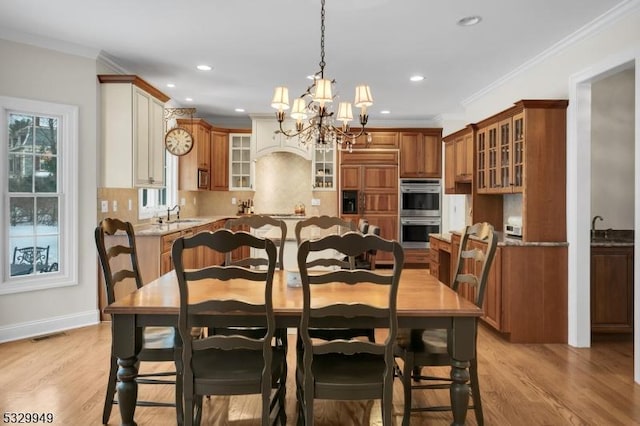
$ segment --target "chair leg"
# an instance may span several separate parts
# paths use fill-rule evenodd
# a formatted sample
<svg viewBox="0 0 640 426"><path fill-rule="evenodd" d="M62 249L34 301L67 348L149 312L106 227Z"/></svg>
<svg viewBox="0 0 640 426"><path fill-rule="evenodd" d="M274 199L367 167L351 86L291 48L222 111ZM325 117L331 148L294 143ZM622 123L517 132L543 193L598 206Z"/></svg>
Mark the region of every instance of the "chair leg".
<svg viewBox="0 0 640 426"><path fill-rule="evenodd" d="M477 423L479 426L483 426L484 424L483 414L479 384L477 366L477 358L474 358L471 362L469 370L470 370L470 380L472 399Z"/></svg>
<svg viewBox="0 0 640 426"><path fill-rule="evenodd" d="M404 393L404 402L403 417L402 426L409 426L410 422L411 412L411 389L412 373L415 368L414 365L414 356L412 351L406 351L405 353L403 369L402 376L402 381Z"/></svg>
<svg viewBox="0 0 640 426"><path fill-rule="evenodd" d="M117 358L112 356L108 381L104 405L103 411L102 424L108 424L112 409L116 390L118 365L117 364Z"/></svg>

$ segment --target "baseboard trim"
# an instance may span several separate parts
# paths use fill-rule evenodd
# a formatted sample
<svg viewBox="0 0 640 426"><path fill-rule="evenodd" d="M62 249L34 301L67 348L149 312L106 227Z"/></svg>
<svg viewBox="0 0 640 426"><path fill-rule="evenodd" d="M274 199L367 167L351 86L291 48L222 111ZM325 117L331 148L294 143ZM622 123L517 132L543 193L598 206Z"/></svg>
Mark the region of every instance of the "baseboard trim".
<svg viewBox="0 0 640 426"><path fill-rule="evenodd" d="M0 343L24 339L86 326L98 324L100 322L98 309L74 314L15 324L0 327Z"/></svg>

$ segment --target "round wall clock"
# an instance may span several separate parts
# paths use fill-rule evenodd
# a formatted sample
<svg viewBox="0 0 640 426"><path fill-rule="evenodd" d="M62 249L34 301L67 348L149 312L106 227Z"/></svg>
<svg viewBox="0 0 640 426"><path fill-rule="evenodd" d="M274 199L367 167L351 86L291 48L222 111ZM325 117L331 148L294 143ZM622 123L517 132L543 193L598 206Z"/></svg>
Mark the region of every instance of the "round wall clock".
<svg viewBox="0 0 640 426"><path fill-rule="evenodd" d="M192 135L186 130L178 127L179 128L174 128L168 131L165 136L165 146L168 151L172 154L178 156L185 155L190 152L194 144Z"/></svg>

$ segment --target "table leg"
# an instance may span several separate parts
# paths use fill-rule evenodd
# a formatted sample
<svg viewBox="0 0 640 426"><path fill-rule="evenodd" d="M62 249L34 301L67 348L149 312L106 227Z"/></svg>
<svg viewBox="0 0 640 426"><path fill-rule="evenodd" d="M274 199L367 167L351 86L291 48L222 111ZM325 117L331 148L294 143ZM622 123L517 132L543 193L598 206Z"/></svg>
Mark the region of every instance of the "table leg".
<svg viewBox="0 0 640 426"><path fill-rule="evenodd" d="M475 357L476 347L476 323L477 319L474 317L457 317L453 319L452 331L448 336L448 350L451 357L451 377L452 381L450 389L450 396L453 415L453 420L452 425L465 425L469 401L469 371L470 361Z"/></svg>
<svg viewBox="0 0 640 426"><path fill-rule="evenodd" d="M114 355L118 358L118 363L119 367L117 375L119 380L117 387L119 409L121 416L121 426L136 426L134 419L138 390L138 386L136 380L138 373L138 355L142 346L142 330L135 325L136 318L135 315L112 315L112 334Z"/></svg>
<svg viewBox="0 0 640 426"><path fill-rule="evenodd" d="M116 388L118 396L118 403L121 416L121 426L135 426L134 416L137 398L138 390L136 379L138 372L136 356L128 358L118 358L118 363L119 367L117 375L119 381Z"/></svg>

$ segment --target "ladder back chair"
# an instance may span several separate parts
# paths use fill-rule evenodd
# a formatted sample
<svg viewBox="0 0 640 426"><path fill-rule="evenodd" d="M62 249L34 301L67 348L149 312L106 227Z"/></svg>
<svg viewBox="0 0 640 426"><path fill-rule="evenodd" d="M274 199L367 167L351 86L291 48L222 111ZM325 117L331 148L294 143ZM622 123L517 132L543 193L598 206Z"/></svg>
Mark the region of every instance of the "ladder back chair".
<svg viewBox="0 0 640 426"><path fill-rule="evenodd" d="M277 269L283 270L284 249L287 231L286 223L282 220L266 215L252 215L250 216L243 216L236 218L225 221L225 229L237 230L244 226L249 227L249 233L257 232L259 236L260 229L265 230L275 227L280 229L280 237L276 239L272 239L276 245L278 250L277 265ZM240 259L232 260L232 253L226 254L226 262L228 265L233 264L241 266L257 267L267 265L269 259L262 257L253 257L251 256Z"/></svg>
<svg viewBox="0 0 640 426"><path fill-rule="evenodd" d="M345 232L352 232L356 231L355 224L351 221L346 221L338 217L326 216L311 217L300 221L296 224L295 231L296 240L299 247L305 238L308 239L314 236L320 237L324 230L326 234L332 230L339 235ZM338 268L347 269L355 269L356 265L356 256L336 256L333 250L323 252L314 254L314 259L307 259L306 268L315 268L334 269ZM375 329L370 329L316 329L313 331L314 337L321 338L329 340L339 338L348 338L360 336L366 336L371 342L375 341ZM368 227L368 221L360 219L360 225Z"/></svg>
<svg viewBox="0 0 640 426"><path fill-rule="evenodd" d="M356 226L354 222L345 220L338 217L324 215L322 216L316 216L301 220L296 223L295 230L296 241L299 246L304 239L309 239L318 238L323 235L333 231L338 234L350 231L356 231ZM355 256L351 256L346 260L331 256L322 256L308 262L307 267L315 267L338 268L353 269L355 266Z"/></svg>
<svg viewBox="0 0 640 426"><path fill-rule="evenodd" d="M191 237L180 237L173 243L172 251L180 294L179 330L184 341L182 358L184 367L183 395L185 412L184 417L185 425L201 424L204 395L235 395L260 394L262 402L261 425L269 425L271 415L282 424L286 425L285 401L287 368L286 359L286 343L276 338L276 328L272 302L273 277L277 261L275 244L271 240L257 237L245 232L236 232L226 229L221 229L211 233L201 233ZM183 251L199 247L205 247L224 254L243 247L265 250L268 262L265 269L252 269L236 265L208 266L201 269L184 270ZM192 327L207 326L218 328L241 327L247 325L247 321L259 321L262 336L248 336L240 334L215 334L196 340L187 339ZM277 389L272 399L271 394L272 389Z"/></svg>
<svg viewBox="0 0 640 426"><path fill-rule="evenodd" d="M313 425L313 399L360 400L381 399L383 425L390 426L392 421L392 397L394 370L394 347L397 330L396 303L398 286L404 260L403 250L397 241L389 241L373 235L363 235L354 231L343 235L332 235L316 240L306 240L301 243L298 252L298 263L301 276L303 295L303 311L299 331L302 341L302 348L297 354L296 378L299 420L303 419L306 425ZM360 270L317 270L308 268L308 258L312 253L333 248L350 257L372 249L390 253L393 257L393 270L380 271ZM321 324L329 324L345 328L369 322L373 318L380 320L388 330L386 341L379 343L355 339L322 340L314 338L313 331ZM334 287L341 299L320 301L314 295L314 288L328 285ZM375 303L366 297L376 291ZM378 294L378 290L383 290L384 295Z"/></svg>
<svg viewBox="0 0 640 426"><path fill-rule="evenodd" d="M139 269L134 230L131 223L112 218L106 218L95 228L95 240L106 287L107 302L110 304L116 302L116 294L120 294L119 287L127 285L127 290L131 291L141 288L143 284ZM178 424L182 423L181 375L176 373L181 370L180 361L180 340L176 329L172 327L146 327L136 332L142 333L143 346L138 356L139 362L174 362L177 370L164 372L140 374L136 380L138 384L161 384L170 385L175 388L175 402L138 401L137 406L175 407ZM115 399L118 366L117 359L113 354L113 342L112 344L109 376L104 404L102 422L108 424L113 404L118 404ZM112 343L114 338L112 329Z"/></svg>
<svg viewBox="0 0 640 426"><path fill-rule="evenodd" d="M422 375L421 367L450 366L451 362L447 349L448 329L413 329L400 331L397 340L396 355L404 362L403 369L397 368L397 373L403 383L404 397L404 410L403 425L408 426L411 412L438 411L451 411L451 406L412 407L411 402L412 389L450 389L450 378ZM497 237L492 225L484 222L465 227L457 257L455 273L451 284L452 290L461 291L461 285L471 286L464 291L473 291L474 301L477 306L482 307L488 274L492 264L497 244ZM469 408L474 410L478 425L484 424L477 369L477 356L473 356L469 367L472 404ZM476 322L476 339L477 337L477 320ZM423 379L426 383L422 384Z"/></svg>

